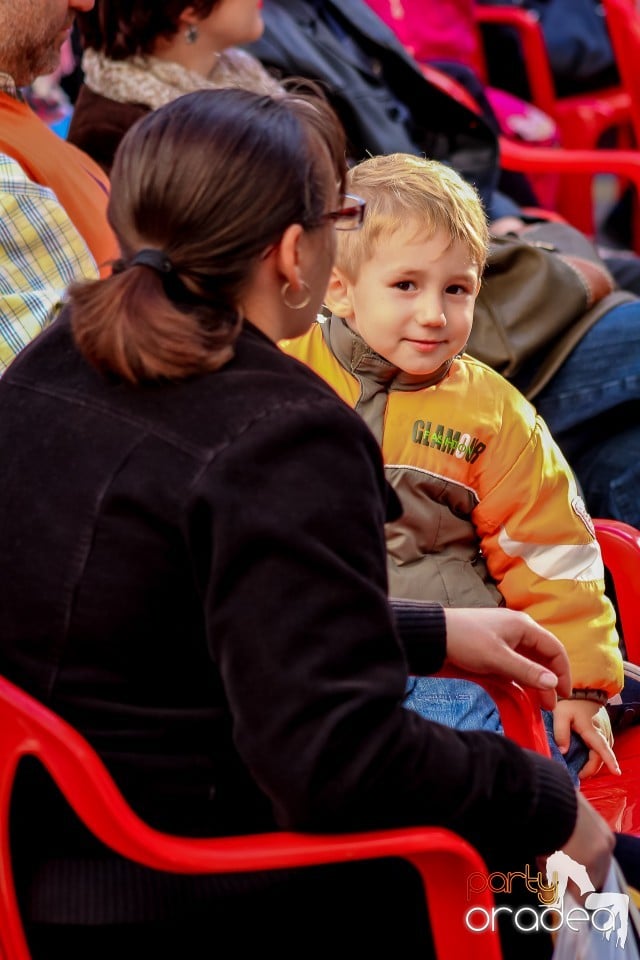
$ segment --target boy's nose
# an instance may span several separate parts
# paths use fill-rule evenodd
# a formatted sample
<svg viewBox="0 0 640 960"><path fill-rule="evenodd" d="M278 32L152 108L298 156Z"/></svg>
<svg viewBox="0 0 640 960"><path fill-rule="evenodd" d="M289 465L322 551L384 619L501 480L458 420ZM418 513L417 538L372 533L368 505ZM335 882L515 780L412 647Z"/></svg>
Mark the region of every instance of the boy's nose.
<svg viewBox="0 0 640 960"><path fill-rule="evenodd" d="M416 312L416 318L419 323L424 326L434 326L441 327L446 326L447 320L441 302L430 299L421 301Z"/></svg>

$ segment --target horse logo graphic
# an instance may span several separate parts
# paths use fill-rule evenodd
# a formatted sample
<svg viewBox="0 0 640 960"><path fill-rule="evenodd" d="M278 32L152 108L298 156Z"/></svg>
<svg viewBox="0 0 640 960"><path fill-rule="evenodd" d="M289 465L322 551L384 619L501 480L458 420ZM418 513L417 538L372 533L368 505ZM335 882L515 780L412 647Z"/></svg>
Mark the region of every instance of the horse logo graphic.
<svg viewBox="0 0 640 960"><path fill-rule="evenodd" d="M586 909L593 911L592 924L609 941L614 930L616 934L616 946L624 948L628 933L629 896L625 894L604 892L597 893L585 867L574 860L562 851L557 851L548 857L546 867L547 883L556 890L556 899L552 906L561 907L569 878L574 881L582 894L588 893L584 904ZM609 916L601 927L595 923L598 912Z"/></svg>

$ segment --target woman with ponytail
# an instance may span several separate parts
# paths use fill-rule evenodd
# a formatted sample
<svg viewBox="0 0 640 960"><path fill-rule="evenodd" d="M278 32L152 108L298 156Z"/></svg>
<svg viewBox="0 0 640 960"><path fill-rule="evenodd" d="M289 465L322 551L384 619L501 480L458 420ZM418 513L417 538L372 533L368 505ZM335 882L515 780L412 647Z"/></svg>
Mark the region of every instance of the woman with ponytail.
<svg viewBox="0 0 640 960"><path fill-rule="evenodd" d="M108 216L122 250L111 277L73 287L59 318L20 354L0 382L0 598L0 673L48 704L91 741L133 808L152 826L177 835L220 836L279 830L335 831L429 823L451 827L472 841L495 867L561 848L571 836L573 853L597 884L605 877L613 839L603 822L578 798L563 766L486 732L461 733L433 724L403 707L408 668L386 594L385 518L396 515L397 503L386 485L377 442L360 417L306 367L281 352L276 342L305 333L320 308L334 257L334 228L357 229L365 212L360 198L343 195L345 144L340 126L324 99L298 91L270 97L233 89L190 93L143 117L123 138L114 166ZM409 863L390 861L237 876L184 877L144 869L103 849L67 811L42 771L25 765L16 789L12 833L20 901L33 960L165 960L268 955L297 959L313 939L313 955L433 954L421 887ZM414 669L429 670L471 648L511 666L520 647L555 670L560 692L570 689L565 655L555 638L512 611L483 611L474 611L461 631L441 608L411 604L400 614ZM542 669L547 699L557 679ZM498 643L500 612L510 641Z"/></svg>

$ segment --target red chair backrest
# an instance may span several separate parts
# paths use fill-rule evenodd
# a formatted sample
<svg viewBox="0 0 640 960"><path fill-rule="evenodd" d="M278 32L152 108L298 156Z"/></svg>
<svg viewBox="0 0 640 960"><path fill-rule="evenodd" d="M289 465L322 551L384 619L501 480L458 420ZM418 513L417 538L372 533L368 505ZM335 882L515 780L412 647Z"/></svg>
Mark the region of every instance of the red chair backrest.
<svg viewBox="0 0 640 960"><path fill-rule="evenodd" d="M512 6L476 4L475 11L478 24L493 24L511 27L517 31L533 104L550 116L556 117L557 100L554 82L543 33L536 13L521 7Z"/></svg>
<svg viewBox="0 0 640 960"><path fill-rule="evenodd" d="M472 873L487 875L487 869L477 851L457 835L443 829L426 827L394 829L352 834L314 835L279 832L269 834L211 839L182 838L161 833L146 825L129 807L98 755L77 731L41 703L0 676L0 960L30 960L18 909L12 875L8 824L10 799L17 766L22 756L34 755L45 767L79 817L102 842L126 858L155 869L185 874L247 872L385 857L401 857L410 861L421 874L438 958L449 960L472 956L481 960L502 960L497 932L474 932L465 924L467 880ZM494 901L489 889L474 895L474 905L491 913Z"/></svg>
<svg viewBox="0 0 640 960"><path fill-rule="evenodd" d="M594 523L604 562L612 577L615 590L621 631L627 655L626 659L640 666L640 530L620 521L604 519L595 519Z"/></svg>
<svg viewBox="0 0 640 960"><path fill-rule="evenodd" d="M640 605L640 531L624 522L595 518L594 523L604 562L612 577L616 595L620 627L627 653L627 660L640 665L640 622L637 615ZM640 806L637 799L640 794L640 727L632 726L616 734L615 751L623 774L617 777L604 770L582 782L581 791L614 830L640 837Z"/></svg>
<svg viewBox="0 0 640 960"><path fill-rule="evenodd" d="M622 85L630 97L630 111L636 142L640 145L640 73L638 69L640 58L640 12L632 0L603 0L602 5L605 13L607 26L614 53L615 59Z"/></svg>

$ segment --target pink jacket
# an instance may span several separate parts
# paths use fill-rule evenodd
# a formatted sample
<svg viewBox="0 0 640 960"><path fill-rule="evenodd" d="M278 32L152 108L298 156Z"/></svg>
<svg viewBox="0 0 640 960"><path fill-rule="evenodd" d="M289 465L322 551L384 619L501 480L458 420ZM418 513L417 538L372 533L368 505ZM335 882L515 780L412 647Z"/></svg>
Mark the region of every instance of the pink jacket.
<svg viewBox="0 0 640 960"><path fill-rule="evenodd" d="M477 42L473 0L403 0L366 0L369 7L391 28L414 58L419 61L446 60L463 63L471 67L476 68Z"/></svg>

